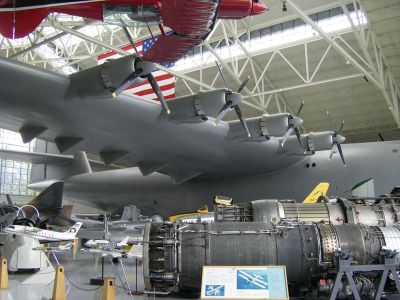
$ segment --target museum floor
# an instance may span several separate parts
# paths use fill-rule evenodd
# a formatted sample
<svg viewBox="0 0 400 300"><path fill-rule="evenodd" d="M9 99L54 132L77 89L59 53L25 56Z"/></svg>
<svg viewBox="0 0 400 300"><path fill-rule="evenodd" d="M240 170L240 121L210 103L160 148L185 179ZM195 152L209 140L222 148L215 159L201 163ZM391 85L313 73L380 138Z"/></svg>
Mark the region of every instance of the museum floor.
<svg viewBox="0 0 400 300"><path fill-rule="evenodd" d="M102 295L100 287L89 285L90 278L101 276L101 258L96 259L91 255L80 253L79 252L73 260L71 253L67 254L57 254L58 261L65 267L67 299L72 300L84 300L101 299ZM9 289L0 291L0 300L39 300L51 299L52 296L53 282L40 284L23 284L22 282L33 274L9 274ZM124 266L131 290L135 290L135 259L124 259ZM116 280L116 287L117 299L124 300L132 299L122 287L121 281L117 275ZM144 287L141 263L139 261L138 266L137 291L143 291ZM113 266L109 260L105 260L104 276L113 276ZM135 299L148 299L154 296L142 295L140 296L131 296ZM117 272L120 276L123 281L124 279L120 267L118 267Z"/></svg>

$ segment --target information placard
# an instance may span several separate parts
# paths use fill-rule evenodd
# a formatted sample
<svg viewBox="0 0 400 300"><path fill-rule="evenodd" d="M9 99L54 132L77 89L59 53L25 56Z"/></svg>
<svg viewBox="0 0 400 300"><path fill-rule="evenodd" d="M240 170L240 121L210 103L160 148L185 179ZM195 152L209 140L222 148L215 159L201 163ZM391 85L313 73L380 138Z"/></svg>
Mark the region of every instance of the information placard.
<svg viewBox="0 0 400 300"><path fill-rule="evenodd" d="M204 266L202 276L201 295L201 299L258 299L285 300L289 299L286 271L285 266Z"/></svg>

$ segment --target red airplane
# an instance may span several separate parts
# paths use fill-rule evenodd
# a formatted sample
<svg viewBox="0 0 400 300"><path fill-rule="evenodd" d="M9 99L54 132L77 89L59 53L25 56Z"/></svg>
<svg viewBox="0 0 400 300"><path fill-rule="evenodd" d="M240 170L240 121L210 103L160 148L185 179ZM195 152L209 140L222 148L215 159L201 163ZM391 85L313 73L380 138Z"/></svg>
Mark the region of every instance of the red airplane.
<svg viewBox="0 0 400 300"><path fill-rule="evenodd" d="M107 21L107 17L125 14L134 22L153 25L158 24L161 30L162 34L142 59L160 63L173 62L181 58L191 49L202 42L213 29L216 19L240 19L248 16L257 15L267 11L268 7L256 0L0 0L0 34L8 38L21 38L32 32L51 13L60 13L103 21ZM172 29L172 34L165 34L164 28Z"/></svg>

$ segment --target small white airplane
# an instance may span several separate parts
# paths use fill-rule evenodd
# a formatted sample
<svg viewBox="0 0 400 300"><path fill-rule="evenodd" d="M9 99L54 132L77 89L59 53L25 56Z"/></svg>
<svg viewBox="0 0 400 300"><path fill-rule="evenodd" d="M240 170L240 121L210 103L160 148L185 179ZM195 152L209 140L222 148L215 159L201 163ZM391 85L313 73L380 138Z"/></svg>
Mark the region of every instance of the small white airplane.
<svg viewBox="0 0 400 300"><path fill-rule="evenodd" d="M19 225L11 225L3 230L5 232L11 234L18 234L33 237L38 239L40 243L67 241L75 239L76 235L83 224L81 222L77 222L71 227L67 231L61 232L49 230L46 230L35 227Z"/></svg>
<svg viewBox="0 0 400 300"><path fill-rule="evenodd" d="M31 249L37 251L42 251L47 253L48 252L61 253L69 251L72 247L72 243L69 243L65 245L61 245L54 247L36 247Z"/></svg>
<svg viewBox="0 0 400 300"><path fill-rule="evenodd" d="M141 259L143 255L143 250L142 245L138 244L140 245L132 245L128 251L126 250L127 248L122 249L118 248L109 247L91 248L84 248L80 249L81 252L86 253L100 255L103 257L107 257L108 256L112 258L132 258L132 257Z"/></svg>
<svg viewBox="0 0 400 300"><path fill-rule="evenodd" d="M85 243L86 248L87 247L94 248L105 248L103 247L111 248L115 248L119 249L127 246L128 244L129 236L126 236L121 242L114 244L112 243L108 240L90 240Z"/></svg>
<svg viewBox="0 0 400 300"><path fill-rule="evenodd" d="M268 283L262 280L265 279L261 276L256 274L252 275L244 271L239 271L237 275L244 279L251 285L256 285L259 287L264 289L268 287Z"/></svg>

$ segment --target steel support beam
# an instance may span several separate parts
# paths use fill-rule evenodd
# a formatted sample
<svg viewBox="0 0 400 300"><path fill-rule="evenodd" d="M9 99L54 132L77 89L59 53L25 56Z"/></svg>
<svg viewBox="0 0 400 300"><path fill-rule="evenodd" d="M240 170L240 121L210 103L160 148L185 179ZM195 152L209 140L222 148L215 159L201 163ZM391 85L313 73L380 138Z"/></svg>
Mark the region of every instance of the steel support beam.
<svg viewBox="0 0 400 300"><path fill-rule="evenodd" d="M282 92L297 89L308 87L316 85L331 83L336 81L347 80L359 77L363 77L365 75L362 73L356 73L358 74L354 74L345 76L336 77L334 78L317 81L309 82L302 84L290 86L282 88L279 88L263 92L264 93L257 93L253 95L255 96L264 95L268 95Z"/></svg>
<svg viewBox="0 0 400 300"><path fill-rule="evenodd" d="M229 66L226 61L223 60L216 52L211 46L208 42L204 42L203 44L215 57L223 66L224 68L239 86L240 86L241 82L241 81L236 75L232 69ZM263 111L262 105L256 105L247 101L242 101L242 103L244 103L253 107L261 111ZM246 86L243 90L247 95L250 98L257 102L257 101L251 92Z"/></svg>
<svg viewBox="0 0 400 300"><path fill-rule="evenodd" d="M377 73L376 69L371 59L368 59L369 55L367 52L367 49L364 49L364 54L367 54L368 64L369 71L364 67L340 45L325 32L321 28L318 24L317 24L303 11L295 4L293 0L285 0L288 5L295 11L304 22L308 24L323 37L323 39L329 43L337 52L360 72L373 84L381 91L397 126L400 127L400 117L398 108L398 98L396 95L395 99L391 99L389 95L386 90L385 83L381 80L383 78L376 77ZM361 34L361 38L365 35L364 33L364 29L362 29ZM358 31L354 33L358 36L357 40L361 39L360 38ZM354 24L349 20L350 24L353 26ZM357 5L355 5L355 8L357 12ZM362 47L368 45L359 45ZM353 28L357 31L356 27ZM350 17L348 14L348 18Z"/></svg>
<svg viewBox="0 0 400 300"><path fill-rule="evenodd" d="M116 52L117 53L124 55L130 55L130 53L118 47L108 44L93 37L87 35L71 28L66 27L59 24L55 24L54 27L62 31L78 37L84 40L88 41L92 43L100 46L106 49L108 49Z"/></svg>

